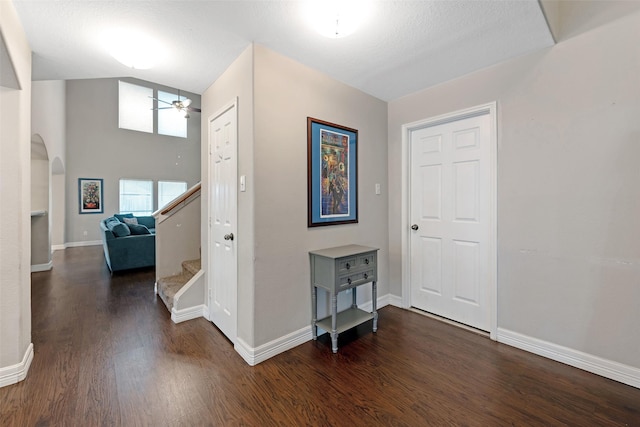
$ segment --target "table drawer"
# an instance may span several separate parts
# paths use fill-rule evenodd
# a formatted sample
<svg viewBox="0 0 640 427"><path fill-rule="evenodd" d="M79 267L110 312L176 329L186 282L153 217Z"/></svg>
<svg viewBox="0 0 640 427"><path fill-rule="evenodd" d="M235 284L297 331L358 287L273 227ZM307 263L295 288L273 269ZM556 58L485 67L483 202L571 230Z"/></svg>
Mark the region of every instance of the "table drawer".
<svg viewBox="0 0 640 427"><path fill-rule="evenodd" d="M355 257L341 258L336 260L338 273L340 274L348 272L353 269L357 267L358 259L358 257L353 256Z"/></svg>
<svg viewBox="0 0 640 427"><path fill-rule="evenodd" d="M360 284L375 280L376 280L376 269L370 269L363 271L359 272L355 272L351 274L338 277L338 291L341 289L345 289L356 286Z"/></svg>
<svg viewBox="0 0 640 427"><path fill-rule="evenodd" d="M359 267L368 266L372 267L375 266L376 262L376 254L372 252L372 253L363 254L358 256L357 264Z"/></svg>

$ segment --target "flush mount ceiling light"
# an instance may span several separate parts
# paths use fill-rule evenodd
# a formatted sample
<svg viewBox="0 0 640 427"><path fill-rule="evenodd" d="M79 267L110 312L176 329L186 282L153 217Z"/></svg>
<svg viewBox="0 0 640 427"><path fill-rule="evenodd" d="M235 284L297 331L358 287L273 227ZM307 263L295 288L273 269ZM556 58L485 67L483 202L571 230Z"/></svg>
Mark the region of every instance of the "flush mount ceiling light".
<svg viewBox="0 0 640 427"><path fill-rule="evenodd" d="M366 16L368 11L367 2L362 0L309 0L306 5L305 15L308 22L317 32L326 37L331 38L340 38L345 37L355 32Z"/></svg>
<svg viewBox="0 0 640 427"><path fill-rule="evenodd" d="M151 68L156 64L164 57L164 50L160 43L149 36L137 30L120 29L117 29L106 32L104 36L105 43L110 54L117 60L129 68L145 70Z"/></svg>

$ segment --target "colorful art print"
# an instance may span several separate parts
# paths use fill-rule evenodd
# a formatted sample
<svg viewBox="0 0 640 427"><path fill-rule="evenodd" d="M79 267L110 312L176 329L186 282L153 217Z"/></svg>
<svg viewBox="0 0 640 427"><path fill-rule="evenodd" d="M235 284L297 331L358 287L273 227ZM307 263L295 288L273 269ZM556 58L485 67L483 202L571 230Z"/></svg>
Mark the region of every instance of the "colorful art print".
<svg viewBox="0 0 640 427"><path fill-rule="evenodd" d="M353 223L358 223L357 210L357 130L311 118L308 118L308 210L308 227Z"/></svg>
<svg viewBox="0 0 640 427"><path fill-rule="evenodd" d="M103 200L103 180L101 179L79 178L79 214L98 213L104 213Z"/></svg>

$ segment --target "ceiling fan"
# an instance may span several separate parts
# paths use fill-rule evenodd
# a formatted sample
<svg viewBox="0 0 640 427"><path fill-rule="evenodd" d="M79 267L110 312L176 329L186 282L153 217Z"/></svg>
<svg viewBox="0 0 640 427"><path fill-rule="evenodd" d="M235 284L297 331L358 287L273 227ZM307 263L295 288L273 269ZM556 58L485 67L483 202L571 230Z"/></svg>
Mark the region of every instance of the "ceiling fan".
<svg viewBox="0 0 640 427"><path fill-rule="evenodd" d="M201 108L192 107L191 104L192 103L191 99L185 97L184 99L180 96L180 92L178 89L178 99L171 102L151 97L155 100L160 103L161 102L169 106L163 107L158 106L157 110L168 109L174 108L180 112L181 112L184 118L190 118L189 112L194 112L201 113Z"/></svg>

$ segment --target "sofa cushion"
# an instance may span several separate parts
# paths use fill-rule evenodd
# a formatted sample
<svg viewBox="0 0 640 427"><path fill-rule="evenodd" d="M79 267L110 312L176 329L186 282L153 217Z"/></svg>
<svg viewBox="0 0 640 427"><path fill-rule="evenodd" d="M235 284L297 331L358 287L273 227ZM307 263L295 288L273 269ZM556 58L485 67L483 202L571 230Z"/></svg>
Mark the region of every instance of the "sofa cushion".
<svg viewBox="0 0 640 427"><path fill-rule="evenodd" d="M128 236L132 233L131 232L129 228L126 224L118 222L110 222L107 224L107 228L113 233L115 237L124 237Z"/></svg>
<svg viewBox="0 0 640 427"><path fill-rule="evenodd" d="M145 226L144 225L136 224L127 224L128 228L130 229L131 235L138 235L151 234L150 230Z"/></svg>
<svg viewBox="0 0 640 427"><path fill-rule="evenodd" d="M125 214L114 214L114 217L118 219L120 222L124 223L123 219L126 218L134 218L134 215L131 213L127 213Z"/></svg>
<svg viewBox="0 0 640 427"><path fill-rule="evenodd" d="M105 226L110 230L109 224L113 223L116 224L120 223L120 222L117 218L113 217L108 217L110 218L106 218L104 221Z"/></svg>
<svg viewBox="0 0 640 427"><path fill-rule="evenodd" d="M138 224L144 225L145 226L149 229L154 229L156 226L155 222L155 218L152 216L139 216L137 217L136 217Z"/></svg>
<svg viewBox="0 0 640 427"><path fill-rule="evenodd" d="M124 223L128 225L133 225L131 224L137 225L138 223L138 219L134 217L132 218L124 217L123 220Z"/></svg>

